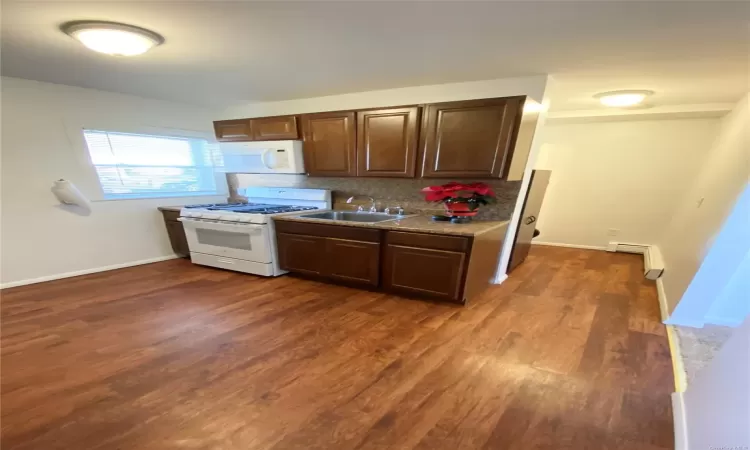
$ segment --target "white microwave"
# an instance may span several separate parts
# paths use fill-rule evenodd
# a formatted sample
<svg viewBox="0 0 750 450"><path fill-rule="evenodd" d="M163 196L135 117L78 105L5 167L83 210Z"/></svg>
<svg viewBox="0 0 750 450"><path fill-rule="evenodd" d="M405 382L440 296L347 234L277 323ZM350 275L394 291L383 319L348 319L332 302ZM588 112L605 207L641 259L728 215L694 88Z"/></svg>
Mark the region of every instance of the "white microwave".
<svg viewBox="0 0 750 450"><path fill-rule="evenodd" d="M305 173L302 150L302 142L294 140L272 141L238 142L219 143L226 172L245 173L265 173L298 174Z"/></svg>

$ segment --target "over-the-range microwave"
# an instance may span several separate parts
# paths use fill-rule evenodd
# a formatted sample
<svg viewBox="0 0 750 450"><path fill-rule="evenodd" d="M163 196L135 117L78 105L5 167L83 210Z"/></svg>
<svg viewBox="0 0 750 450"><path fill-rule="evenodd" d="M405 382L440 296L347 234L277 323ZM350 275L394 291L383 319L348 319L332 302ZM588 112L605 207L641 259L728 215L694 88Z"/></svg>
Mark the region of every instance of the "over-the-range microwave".
<svg viewBox="0 0 750 450"><path fill-rule="evenodd" d="M302 150L302 142L295 140L279 141L231 142L219 143L224 163L225 172L248 173L267 173L290 174L305 174Z"/></svg>

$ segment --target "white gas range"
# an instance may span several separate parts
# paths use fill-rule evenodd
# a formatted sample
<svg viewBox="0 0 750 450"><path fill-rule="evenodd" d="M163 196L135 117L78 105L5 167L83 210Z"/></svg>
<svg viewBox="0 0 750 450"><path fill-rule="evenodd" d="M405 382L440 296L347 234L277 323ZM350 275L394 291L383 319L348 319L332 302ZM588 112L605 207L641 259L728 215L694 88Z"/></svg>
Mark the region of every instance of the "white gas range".
<svg viewBox="0 0 750 450"><path fill-rule="evenodd" d="M182 208L179 220L183 223L193 263L265 276L276 276L287 273L279 269L278 264L274 226L272 217L287 214L295 214L301 211L331 208L331 194L330 190L283 188L247 188L239 192L249 199L247 203L196 205L189 205Z"/></svg>

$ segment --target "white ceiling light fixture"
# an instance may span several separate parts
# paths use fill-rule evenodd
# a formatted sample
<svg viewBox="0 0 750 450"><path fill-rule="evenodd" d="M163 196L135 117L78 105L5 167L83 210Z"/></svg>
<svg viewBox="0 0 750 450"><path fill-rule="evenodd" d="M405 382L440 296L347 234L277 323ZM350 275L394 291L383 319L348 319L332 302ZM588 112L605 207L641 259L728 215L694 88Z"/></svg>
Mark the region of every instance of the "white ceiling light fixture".
<svg viewBox="0 0 750 450"><path fill-rule="evenodd" d="M78 41L91 50L115 56L133 56L145 53L152 48L163 43L164 39L161 35L146 29L130 25L112 22L100 21L76 21L66 23L61 26L62 31Z"/></svg>
<svg viewBox="0 0 750 450"><path fill-rule="evenodd" d="M646 98L654 93L653 91L643 90L622 90L618 91L613 91L601 93L593 96L598 99L602 105L610 107L618 107L622 108L631 107L641 104Z"/></svg>

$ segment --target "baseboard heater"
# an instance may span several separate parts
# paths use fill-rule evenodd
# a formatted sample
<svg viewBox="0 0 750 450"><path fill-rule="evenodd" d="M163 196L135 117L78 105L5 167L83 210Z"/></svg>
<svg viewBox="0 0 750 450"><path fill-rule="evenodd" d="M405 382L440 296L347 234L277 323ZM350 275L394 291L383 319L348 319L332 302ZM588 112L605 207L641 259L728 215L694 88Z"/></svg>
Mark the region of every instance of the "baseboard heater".
<svg viewBox="0 0 750 450"><path fill-rule="evenodd" d="M658 247L647 245L610 242L606 251L617 252L644 254L644 272L645 278L652 280L658 279L664 273L664 262L660 251Z"/></svg>

